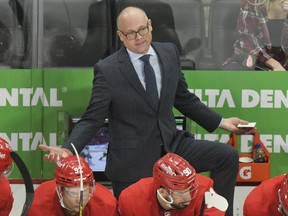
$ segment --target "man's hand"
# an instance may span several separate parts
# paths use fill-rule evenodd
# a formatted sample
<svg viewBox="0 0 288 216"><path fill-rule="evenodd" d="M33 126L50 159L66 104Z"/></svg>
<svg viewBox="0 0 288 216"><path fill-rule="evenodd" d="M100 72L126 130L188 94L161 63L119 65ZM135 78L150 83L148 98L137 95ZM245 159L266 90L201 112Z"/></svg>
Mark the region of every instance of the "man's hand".
<svg viewBox="0 0 288 216"><path fill-rule="evenodd" d="M58 147L50 147L46 145L40 144L39 147L42 151L49 151L49 154L45 154L44 156L44 160L55 163L62 157L67 157L73 154L69 154L69 152L72 153L67 149L66 149Z"/></svg>
<svg viewBox="0 0 288 216"><path fill-rule="evenodd" d="M232 117L230 118L223 118L221 123L219 127L220 128L229 131L233 133L240 134L250 134L254 132L255 128L256 127L250 128L241 128L237 127L239 123L240 124L244 124L244 125L249 123L248 121L240 119L236 117Z"/></svg>

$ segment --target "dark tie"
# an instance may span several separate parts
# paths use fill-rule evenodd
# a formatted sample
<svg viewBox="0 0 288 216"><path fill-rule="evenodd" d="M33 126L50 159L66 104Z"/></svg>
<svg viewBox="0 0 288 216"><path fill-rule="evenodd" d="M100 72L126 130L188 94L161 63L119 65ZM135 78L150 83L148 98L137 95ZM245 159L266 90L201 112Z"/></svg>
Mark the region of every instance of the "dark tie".
<svg viewBox="0 0 288 216"><path fill-rule="evenodd" d="M156 82L155 73L149 61L150 55L144 55L140 58L144 63L144 69L145 77L146 91L150 96L156 108L158 108L158 93L157 86Z"/></svg>

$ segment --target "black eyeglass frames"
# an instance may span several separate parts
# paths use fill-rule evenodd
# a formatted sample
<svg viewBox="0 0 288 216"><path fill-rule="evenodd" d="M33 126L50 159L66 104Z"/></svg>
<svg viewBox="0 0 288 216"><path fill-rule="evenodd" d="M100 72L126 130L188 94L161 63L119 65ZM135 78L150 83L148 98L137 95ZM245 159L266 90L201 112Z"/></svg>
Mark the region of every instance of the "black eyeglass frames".
<svg viewBox="0 0 288 216"><path fill-rule="evenodd" d="M138 33L141 36L146 36L144 35L148 34L149 30L149 24L147 20L147 24L146 26L141 28L137 31L135 31L128 33L124 33L123 31L119 30L128 40L132 40L136 39Z"/></svg>

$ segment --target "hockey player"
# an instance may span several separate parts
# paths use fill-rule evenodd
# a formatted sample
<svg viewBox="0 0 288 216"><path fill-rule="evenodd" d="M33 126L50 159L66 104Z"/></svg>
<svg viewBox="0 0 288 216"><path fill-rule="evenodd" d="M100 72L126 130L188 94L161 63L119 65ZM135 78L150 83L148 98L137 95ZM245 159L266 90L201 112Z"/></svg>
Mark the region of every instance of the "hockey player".
<svg viewBox="0 0 288 216"><path fill-rule="evenodd" d="M205 205L204 193L209 192L213 185L213 180L204 176L196 174L195 170L188 162L178 155L169 152L156 162L153 169L153 177L144 178L132 185L122 191L119 198L119 207L121 216L148 216L188 216L186 215L197 216L201 215L210 216L220 216L226 213L213 207L209 208Z"/></svg>
<svg viewBox="0 0 288 216"><path fill-rule="evenodd" d="M0 137L0 195L1 193L0 200L0 208L1 216L8 216L13 206L14 201L10 185L8 179L7 179L10 174L12 171L13 167L12 163L13 161L10 155L10 153L12 150L10 146L7 141L6 141Z"/></svg>
<svg viewBox="0 0 288 216"><path fill-rule="evenodd" d="M276 176L265 181L251 191L247 197L244 204L244 216L288 216L288 174Z"/></svg>
<svg viewBox="0 0 288 216"><path fill-rule="evenodd" d="M42 215L72 216L76 215L91 216L97 215L98 216L118 216L118 210L117 201L111 192L105 187L100 184L94 182L93 173L88 164L81 156L80 158L80 162L82 169L81 171L77 157L78 156L68 156L70 157L60 159L57 163L54 175L55 179L42 183L35 191L35 195L34 200L28 214L29 216ZM80 207L80 172L82 172L83 190L83 211L81 215L79 211Z"/></svg>

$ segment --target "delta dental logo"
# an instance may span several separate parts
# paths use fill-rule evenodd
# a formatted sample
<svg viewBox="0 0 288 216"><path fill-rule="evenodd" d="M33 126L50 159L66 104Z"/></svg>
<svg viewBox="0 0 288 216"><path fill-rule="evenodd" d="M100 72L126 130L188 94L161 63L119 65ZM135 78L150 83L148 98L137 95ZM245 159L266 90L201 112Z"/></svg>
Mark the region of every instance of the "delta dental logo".
<svg viewBox="0 0 288 216"><path fill-rule="evenodd" d="M38 145L41 144L47 145L53 147L57 147L57 133L49 133L45 138L43 132L39 132L31 133L33 132L21 133L8 133L10 134L0 132L0 136L8 142L13 150L14 151L19 151L17 150L26 151L34 151L38 149Z"/></svg>
<svg viewBox="0 0 288 216"><path fill-rule="evenodd" d="M237 106L243 108L252 108L256 107L263 108L271 108L269 109L278 108L288 108L288 90L284 91L279 89L264 89L260 90L248 89L242 89L239 93L241 98L234 99L233 96L232 91L229 89L189 89L189 91L193 93L199 97L202 102L211 108L221 108L227 106L230 108L236 108L236 103L238 104Z"/></svg>
<svg viewBox="0 0 288 216"><path fill-rule="evenodd" d="M0 88L0 107L6 106L17 107L21 106L26 107L36 106L40 104L45 107L62 107L63 103L63 101L58 99L58 91L56 88L52 88L48 89L48 92L45 92L44 89L39 87L40 88L13 88L8 90L7 88Z"/></svg>

